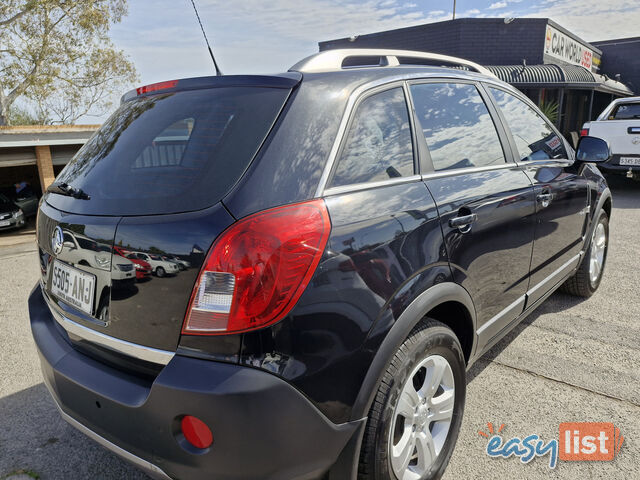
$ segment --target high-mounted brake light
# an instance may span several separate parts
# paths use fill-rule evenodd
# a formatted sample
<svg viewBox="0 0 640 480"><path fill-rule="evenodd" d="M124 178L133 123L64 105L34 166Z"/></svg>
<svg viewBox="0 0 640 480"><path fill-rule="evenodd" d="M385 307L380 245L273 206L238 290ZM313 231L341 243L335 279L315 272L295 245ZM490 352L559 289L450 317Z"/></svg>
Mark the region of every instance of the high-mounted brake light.
<svg viewBox="0 0 640 480"><path fill-rule="evenodd" d="M330 234L331 224L324 200L316 200L275 208L252 215L238 221L221 234L211 247L192 294L182 330L182 334L209 335L236 333L257 329L270 325L284 318L297 302L308 284L321 258Z"/></svg>
<svg viewBox="0 0 640 480"><path fill-rule="evenodd" d="M584 128L580 130L580 135L581 137L590 135L589 134L589 130L588 128Z"/></svg>
<svg viewBox="0 0 640 480"><path fill-rule="evenodd" d="M177 86L179 80L168 81L160 82L143 86L136 88L137 95L140 95L157 91L173 88Z"/></svg>

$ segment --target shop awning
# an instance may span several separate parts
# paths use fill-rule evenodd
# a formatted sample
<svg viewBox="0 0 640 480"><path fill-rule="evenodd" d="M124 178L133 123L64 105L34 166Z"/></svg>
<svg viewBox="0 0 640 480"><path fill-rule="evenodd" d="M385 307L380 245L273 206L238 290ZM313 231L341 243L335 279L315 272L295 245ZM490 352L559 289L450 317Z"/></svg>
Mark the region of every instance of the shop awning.
<svg viewBox="0 0 640 480"><path fill-rule="evenodd" d="M595 74L580 66L561 66L554 64L530 65L528 66L514 65L487 66L497 77L506 82L519 87L560 88L589 89L621 96L633 95L632 91L624 84L599 74Z"/></svg>

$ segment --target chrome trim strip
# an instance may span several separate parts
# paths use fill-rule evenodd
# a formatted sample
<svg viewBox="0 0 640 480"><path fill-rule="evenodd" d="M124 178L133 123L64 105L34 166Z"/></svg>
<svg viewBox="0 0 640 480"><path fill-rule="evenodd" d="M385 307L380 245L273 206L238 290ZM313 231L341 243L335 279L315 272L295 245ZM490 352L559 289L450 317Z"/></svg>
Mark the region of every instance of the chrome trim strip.
<svg viewBox="0 0 640 480"><path fill-rule="evenodd" d="M135 455L111 442L93 431L63 411L54 396L54 402L63 419L73 427L102 446L139 468L149 475L157 479L164 480L173 480L162 469L154 464Z"/></svg>
<svg viewBox="0 0 640 480"><path fill-rule="evenodd" d="M516 299L513 303L509 305L485 323L477 330L477 334L480 335L488 328L496 322L500 320L511 311L516 308L520 305L524 306L526 295L522 295L522 296Z"/></svg>
<svg viewBox="0 0 640 480"><path fill-rule="evenodd" d="M413 175L406 177L402 177L366 183L352 184L329 188L324 191L324 195L327 196L364 190L380 187L392 185L416 182L421 180L421 175Z"/></svg>
<svg viewBox="0 0 640 480"><path fill-rule="evenodd" d="M578 265L571 265L579 262L583 254L583 251L570 259L557 269L551 274L536 285L528 290L526 294L530 296L542 287L561 277L563 273L573 268Z"/></svg>
<svg viewBox="0 0 640 480"><path fill-rule="evenodd" d="M494 165L475 167L462 168L432 172L427 173L422 175L422 179L426 180L451 176L483 172L488 171L492 171L506 169L518 169L521 167L513 162L508 162L498 165Z"/></svg>
<svg viewBox="0 0 640 480"><path fill-rule="evenodd" d="M152 347L137 344L113 337L96 331L75 322L56 311L52 306L46 294L45 293L44 297L54 318L59 325L69 333L113 351L127 355L145 361L161 365L167 365L175 355L175 352L157 349Z"/></svg>

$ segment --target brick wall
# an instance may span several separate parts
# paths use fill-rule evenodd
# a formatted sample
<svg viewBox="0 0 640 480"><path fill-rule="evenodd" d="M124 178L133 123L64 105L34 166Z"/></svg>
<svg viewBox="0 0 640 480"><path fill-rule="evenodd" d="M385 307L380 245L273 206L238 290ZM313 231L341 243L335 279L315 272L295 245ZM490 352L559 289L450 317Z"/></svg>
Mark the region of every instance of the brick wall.
<svg viewBox="0 0 640 480"><path fill-rule="evenodd" d="M616 73L621 75L621 81L629 86L636 95L640 95L640 37L596 42L590 42L603 51L601 68L600 73L606 74L611 78L615 78Z"/></svg>
<svg viewBox="0 0 640 480"><path fill-rule="evenodd" d="M547 19L515 19L507 24L501 19L475 19L465 18L358 36L353 42L348 38L319 42L320 51L337 48L393 48L411 50L426 51L462 57L484 65L520 64L524 58L529 65L543 63L543 48L547 23Z"/></svg>

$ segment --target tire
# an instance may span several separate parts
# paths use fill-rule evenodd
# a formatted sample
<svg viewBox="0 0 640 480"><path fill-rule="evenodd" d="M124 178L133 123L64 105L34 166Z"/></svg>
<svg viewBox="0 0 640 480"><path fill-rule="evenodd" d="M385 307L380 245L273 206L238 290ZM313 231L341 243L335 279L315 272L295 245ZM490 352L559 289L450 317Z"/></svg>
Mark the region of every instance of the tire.
<svg viewBox="0 0 640 480"><path fill-rule="evenodd" d="M164 277L166 274L166 272L164 268L162 267L157 267L156 270L156 276L159 277Z"/></svg>
<svg viewBox="0 0 640 480"><path fill-rule="evenodd" d="M404 480L403 475L394 473L412 471L421 480L439 479L445 471L456 442L463 414L466 386L464 355L459 342L453 331L440 322L427 318L416 326L396 352L385 372L370 410L361 448L358 476L358 480ZM401 467L407 462L407 455L393 454L402 451L407 452L413 448L409 440L409 447L404 449L405 439L419 438L416 444L428 445L431 437L431 449L423 448L421 456L415 448L418 458L410 460L406 468ZM424 396L416 391L429 391L427 380L438 367L444 369L434 394ZM443 400L448 408L441 408L440 416L451 417L447 424L447 419L443 418L439 421L431 421L433 412L438 415L437 406ZM400 414L401 409L413 413L413 419ZM435 460L431 461L434 455L428 451L436 452Z"/></svg>
<svg viewBox="0 0 640 480"><path fill-rule="evenodd" d="M598 215L588 250L579 267L575 274L571 277L562 285L561 290L568 294L580 297L587 298L593 295L600 285L605 268L608 249L609 237L609 223L607 213L602 209ZM592 276L593 270L592 261L594 257L601 258L597 275ZM601 237L600 232L604 232L604 246L599 244Z"/></svg>

